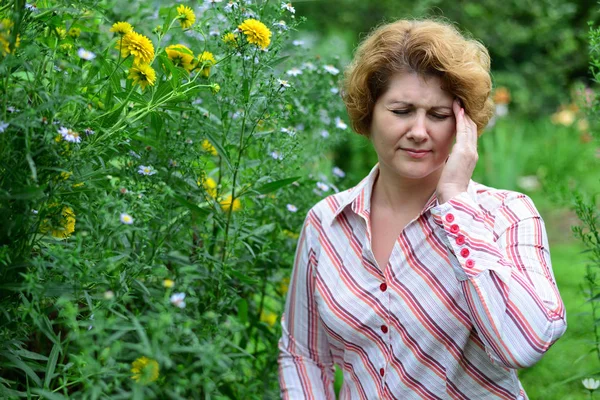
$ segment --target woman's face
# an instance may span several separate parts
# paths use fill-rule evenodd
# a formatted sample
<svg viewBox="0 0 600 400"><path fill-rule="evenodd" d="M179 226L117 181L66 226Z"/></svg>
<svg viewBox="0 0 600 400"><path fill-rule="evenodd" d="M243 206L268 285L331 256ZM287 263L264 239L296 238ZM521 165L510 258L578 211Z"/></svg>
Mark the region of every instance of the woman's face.
<svg viewBox="0 0 600 400"><path fill-rule="evenodd" d="M424 77L414 73L397 73L391 77L388 90L375 102L371 127L371 139L378 157L380 166L400 177L417 180L428 176L444 166L451 149L456 130L456 123L452 107L454 98L450 93L442 90L440 78L435 76ZM411 153L408 149L427 152L421 153Z"/></svg>

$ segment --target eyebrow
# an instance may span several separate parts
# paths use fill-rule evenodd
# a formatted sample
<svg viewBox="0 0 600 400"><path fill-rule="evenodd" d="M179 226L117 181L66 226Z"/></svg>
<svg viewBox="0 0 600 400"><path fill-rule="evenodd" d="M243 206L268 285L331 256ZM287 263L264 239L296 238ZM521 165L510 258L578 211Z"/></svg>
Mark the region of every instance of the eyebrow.
<svg viewBox="0 0 600 400"><path fill-rule="evenodd" d="M415 105L413 104L408 102L396 100L393 100L388 104L393 105L402 105L412 107ZM429 109L434 110L446 109L447 110L452 110L452 107L444 106L434 106L429 108Z"/></svg>

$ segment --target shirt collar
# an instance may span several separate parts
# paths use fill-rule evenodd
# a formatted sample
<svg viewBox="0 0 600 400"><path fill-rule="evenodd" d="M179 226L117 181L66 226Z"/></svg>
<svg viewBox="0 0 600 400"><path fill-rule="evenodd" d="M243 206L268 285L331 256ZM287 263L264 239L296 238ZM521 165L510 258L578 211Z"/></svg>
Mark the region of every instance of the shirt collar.
<svg viewBox="0 0 600 400"><path fill-rule="evenodd" d="M379 172L379 162L372 169L368 175L352 189L347 197L337 208L332 217L330 224L332 224L340 213L350 204L352 211L366 218L370 211L371 196L374 184ZM439 203L435 191L430 197L426 203L420 214L421 215L429 211L430 209L439 205Z"/></svg>

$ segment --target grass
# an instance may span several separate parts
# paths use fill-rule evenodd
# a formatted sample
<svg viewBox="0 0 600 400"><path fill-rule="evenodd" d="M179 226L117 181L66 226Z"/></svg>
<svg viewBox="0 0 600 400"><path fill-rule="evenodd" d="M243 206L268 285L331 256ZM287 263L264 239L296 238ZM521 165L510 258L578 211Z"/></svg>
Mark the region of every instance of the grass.
<svg viewBox="0 0 600 400"><path fill-rule="evenodd" d="M590 305L586 303L582 287L584 280L587 258L583 246L565 231L574 219L569 213L559 210L545 212L540 209L548 231L553 270L562 299L566 306L568 327L566 333L549 349L540 362L531 368L519 371L519 377L530 399L563 400L590 399L589 391L585 390L581 382L582 379L600 373L600 362L595 353L591 352L594 343L593 324ZM600 393L593 397L600 399Z"/></svg>

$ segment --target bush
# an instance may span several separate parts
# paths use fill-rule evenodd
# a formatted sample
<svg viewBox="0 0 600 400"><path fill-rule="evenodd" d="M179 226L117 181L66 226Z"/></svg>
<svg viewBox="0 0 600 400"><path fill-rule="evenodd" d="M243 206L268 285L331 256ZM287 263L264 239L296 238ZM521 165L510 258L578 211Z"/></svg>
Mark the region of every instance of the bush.
<svg viewBox="0 0 600 400"><path fill-rule="evenodd" d="M195 9L172 5L156 8L148 2L88 1L41 1L21 8L19 0L1 7L0 110L0 310L0 398L188 398L260 398L277 396L276 364L279 317L300 226L307 209L335 188L337 176L331 172L331 164L321 155L340 140L342 105L334 89L338 76L332 58L310 59L287 39L298 24L291 9L266 2L208 2Z"/></svg>

